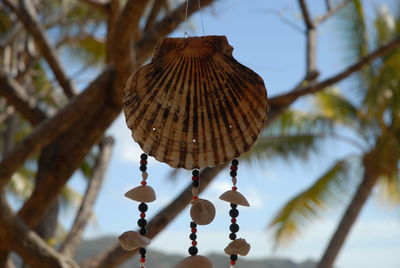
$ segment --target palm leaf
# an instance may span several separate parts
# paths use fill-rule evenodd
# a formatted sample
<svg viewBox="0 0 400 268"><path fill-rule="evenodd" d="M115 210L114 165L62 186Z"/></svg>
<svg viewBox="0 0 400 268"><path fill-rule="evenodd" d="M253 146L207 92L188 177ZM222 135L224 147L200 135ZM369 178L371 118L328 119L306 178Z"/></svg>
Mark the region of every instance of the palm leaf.
<svg viewBox="0 0 400 268"><path fill-rule="evenodd" d="M335 162L328 170L317 179L315 183L292 199L281 208L273 219L269 226L273 228L275 247L279 245L289 243L295 235L299 234L302 228L305 224L319 216L322 210L327 208L340 201L343 194L354 188L350 182L354 183L355 178L351 176L360 174L353 174L355 165L359 160L358 158L350 157Z"/></svg>

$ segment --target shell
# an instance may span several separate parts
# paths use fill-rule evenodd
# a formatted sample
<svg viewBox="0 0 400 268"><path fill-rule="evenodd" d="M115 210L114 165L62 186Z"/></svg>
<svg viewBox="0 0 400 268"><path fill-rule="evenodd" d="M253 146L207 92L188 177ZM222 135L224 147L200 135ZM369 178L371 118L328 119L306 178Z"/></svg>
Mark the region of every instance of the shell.
<svg viewBox="0 0 400 268"><path fill-rule="evenodd" d="M125 193L125 197L129 198L135 201L142 202L152 202L156 200L156 195L154 189L151 187L146 185L142 185L134 188Z"/></svg>
<svg viewBox="0 0 400 268"><path fill-rule="evenodd" d="M157 47L152 61L132 74L127 83L124 94L124 111L128 127L132 130L132 137L139 144L143 151L175 168L182 167L186 169L191 169L222 164L227 162L249 150L256 140L267 119L267 93L262 79L253 71L237 62L232 55L233 48L229 45L225 36L204 36L185 38L165 38L160 41Z"/></svg>
<svg viewBox="0 0 400 268"><path fill-rule="evenodd" d="M215 217L216 213L216 210L214 206L210 201L203 199L199 199L195 201L194 201L190 210L190 214L193 221L194 222L199 225L206 225L212 222Z"/></svg>
<svg viewBox="0 0 400 268"><path fill-rule="evenodd" d="M222 200L231 203L243 206L249 207L250 205L246 198L239 192L238 191L228 190L219 197Z"/></svg>
<svg viewBox="0 0 400 268"><path fill-rule="evenodd" d="M151 240L148 238L141 235L137 232L133 231L127 231L120 235L118 238L120 244L123 249L128 251L138 249L136 248L144 247L150 244Z"/></svg>
<svg viewBox="0 0 400 268"><path fill-rule="evenodd" d="M244 239L240 238L238 239L237 239L228 244L228 245L224 250L224 252L228 255L238 255L245 256L249 253L251 245Z"/></svg>
<svg viewBox="0 0 400 268"><path fill-rule="evenodd" d="M213 265L210 260L205 257L200 255L195 255L197 256L191 256L186 258L180 262L174 267L176 268L213 268Z"/></svg>

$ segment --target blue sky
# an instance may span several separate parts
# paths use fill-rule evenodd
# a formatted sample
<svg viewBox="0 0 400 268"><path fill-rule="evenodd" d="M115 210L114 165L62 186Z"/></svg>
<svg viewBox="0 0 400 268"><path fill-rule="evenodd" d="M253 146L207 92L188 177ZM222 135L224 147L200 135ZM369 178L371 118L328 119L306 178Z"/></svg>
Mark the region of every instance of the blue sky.
<svg viewBox="0 0 400 268"><path fill-rule="evenodd" d="M329 141L322 146L321 152L307 161L277 161L239 165L238 184L241 192L247 196L252 206L248 208L240 208L239 223L241 227L239 234L253 245L248 258L277 257L287 257L301 261L309 258L318 259L326 245L344 208L340 206L325 213L324 217L308 225L302 235L292 244L275 252L272 251L272 240L266 226L276 212L285 202L310 184L336 159L353 151L344 144L333 141ZM235 59L262 75L270 97L290 89L304 77L304 36L283 22L272 10L281 12L299 26L303 27L296 0L271 1L261 0L221 0L213 7L202 11L206 35L226 35L234 50ZM136 229L136 222L138 217L137 204L125 198L122 194L139 183L140 177L138 162L141 150L130 137L130 133L121 115L108 131L116 138L116 144L104 186L95 207L96 220L85 233L85 238L92 238L104 235L117 235L127 230ZM369 201L353 230L337 262L338 267L345 268L361 267L366 268L400 268L400 214L398 208L389 209L375 198ZM229 188L230 182L228 170L224 170L202 196L213 202L217 209L216 219L210 225L199 228L199 249L201 254L213 252L222 254L228 241L229 227L228 204L218 199L219 195ZM325 24L319 29L318 50L318 66L322 74L321 79L333 74L350 64L342 52L344 44L340 39L337 23L332 21ZM190 173L184 172L174 180L168 177L172 169L150 157L148 171L150 176L148 182L157 190L158 200L150 205L149 218L153 215L177 195L190 181ZM186 209L161 235L154 240L151 247L173 253L187 254L190 217ZM190 35L202 34L200 16L196 15L188 21L194 28ZM385 3L392 7L396 0L379 1L365 0L371 17L373 7ZM324 1L309 1L313 14L322 14L324 10ZM85 188L82 180L78 173L71 182L72 186L82 192ZM310 108L310 101L302 100L295 105L301 108ZM66 226L70 223L71 211L63 216ZM172 36L183 36L184 29L179 29ZM342 90L348 90L348 83L341 83Z"/></svg>

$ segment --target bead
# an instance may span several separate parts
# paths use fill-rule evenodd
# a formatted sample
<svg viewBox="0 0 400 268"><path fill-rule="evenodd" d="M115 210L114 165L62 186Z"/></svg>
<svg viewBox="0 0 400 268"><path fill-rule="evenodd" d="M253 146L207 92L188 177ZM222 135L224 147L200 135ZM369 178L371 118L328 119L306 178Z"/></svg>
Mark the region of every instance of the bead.
<svg viewBox="0 0 400 268"><path fill-rule="evenodd" d="M192 179L192 181L198 181L199 179L199 177L197 176L193 176Z"/></svg>
<svg viewBox="0 0 400 268"><path fill-rule="evenodd" d="M193 233L197 233L197 229L195 228L191 228L191 232Z"/></svg>
<svg viewBox="0 0 400 268"><path fill-rule="evenodd" d="M194 200L198 200L199 198L197 195L193 196L192 200L193 199Z"/></svg>
<svg viewBox="0 0 400 268"><path fill-rule="evenodd" d="M142 255L146 254L146 249L144 248L140 248L139 251L140 254Z"/></svg>
<svg viewBox="0 0 400 268"><path fill-rule="evenodd" d="M237 159L233 159L235 160L232 160L231 164L235 166L238 166L239 162Z"/></svg>
<svg viewBox="0 0 400 268"><path fill-rule="evenodd" d="M230 265L234 266L236 263L236 262L231 260L230 263Z"/></svg>
<svg viewBox="0 0 400 268"><path fill-rule="evenodd" d="M239 230L239 225L235 223L232 223L230 226L230 231L234 233L238 232Z"/></svg>
<svg viewBox="0 0 400 268"><path fill-rule="evenodd" d="M146 213L142 212L141 214L140 212L140 217L143 218L147 217L146 216Z"/></svg>
<svg viewBox="0 0 400 268"><path fill-rule="evenodd" d="M233 170L237 171L238 170L238 166L231 166L230 169Z"/></svg>
<svg viewBox="0 0 400 268"><path fill-rule="evenodd" d="M191 256L193 256L197 255L198 251L197 247L193 246L191 246L188 251Z"/></svg>
<svg viewBox="0 0 400 268"><path fill-rule="evenodd" d="M141 159L142 160L147 160L148 158L147 154L143 153L143 155L142 153L140 157Z"/></svg>
<svg viewBox="0 0 400 268"><path fill-rule="evenodd" d="M235 261L239 260L238 259L238 256L236 255L230 255L230 260Z"/></svg>
<svg viewBox="0 0 400 268"><path fill-rule="evenodd" d="M239 211L235 208L236 209L232 209L229 211L229 215L233 218L235 218L239 216Z"/></svg>
<svg viewBox="0 0 400 268"><path fill-rule="evenodd" d="M143 180L146 180L148 177L148 173L146 172L142 172L142 176Z"/></svg>
<svg viewBox="0 0 400 268"><path fill-rule="evenodd" d="M237 237L238 236L234 233L231 233L229 236L229 237L231 240L235 240Z"/></svg>
<svg viewBox="0 0 400 268"><path fill-rule="evenodd" d="M147 220L146 220L142 218L140 219L139 219L137 223L139 227L143 228L144 227L147 225Z"/></svg>
<svg viewBox="0 0 400 268"><path fill-rule="evenodd" d="M234 185L232 188L233 191L236 191L237 189L236 185L235 187Z"/></svg>
<svg viewBox="0 0 400 268"><path fill-rule="evenodd" d="M199 170L193 170L192 173L193 176L198 177L200 173L199 174Z"/></svg>
<svg viewBox="0 0 400 268"><path fill-rule="evenodd" d="M231 203L230 206L232 209L236 209L238 205L233 203Z"/></svg>
<svg viewBox="0 0 400 268"><path fill-rule="evenodd" d="M196 241L192 241L192 246L197 246L197 242Z"/></svg>
<svg viewBox="0 0 400 268"><path fill-rule="evenodd" d="M147 166L145 165L141 165L140 167L140 171L144 172L145 171L147 170Z"/></svg>
<svg viewBox="0 0 400 268"><path fill-rule="evenodd" d="M191 223L190 221L190 228L196 228L197 226L197 224L196 223L192 221Z"/></svg>
<svg viewBox="0 0 400 268"><path fill-rule="evenodd" d="M195 186L196 188L199 187L200 184L199 181L193 181L192 183L194 188Z"/></svg>
<svg viewBox="0 0 400 268"><path fill-rule="evenodd" d="M145 258L140 258L140 263L145 263L146 259L145 261Z"/></svg>
<svg viewBox="0 0 400 268"><path fill-rule="evenodd" d="M193 234L190 234L189 238L192 240L196 240L197 239L197 235L195 233L191 233Z"/></svg>
<svg viewBox="0 0 400 268"><path fill-rule="evenodd" d="M143 180L142 182L141 180L141 184L142 186L147 185L147 182Z"/></svg>
<svg viewBox="0 0 400 268"><path fill-rule="evenodd" d="M141 160L140 163L140 165L146 165L149 163L145 160Z"/></svg>
<svg viewBox="0 0 400 268"><path fill-rule="evenodd" d="M147 229L145 228L141 228L139 232L141 235L146 235L147 233Z"/></svg>
<svg viewBox="0 0 400 268"><path fill-rule="evenodd" d="M231 221L231 223L236 223L237 222L236 218L232 218Z"/></svg>
<svg viewBox="0 0 400 268"><path fill-rule="evenodd" d="M142 203L139 204L138 208L140 212L146 212L148 209L148 205L147 204L142 202Z"/></svg>
<svg viewBox="0 0 400 268"><path fill-rule="evenodd" d="M236 177L237 176L237 172L235 170L231 170L233 171L230 171L230 176L232 177Z"/></svg>

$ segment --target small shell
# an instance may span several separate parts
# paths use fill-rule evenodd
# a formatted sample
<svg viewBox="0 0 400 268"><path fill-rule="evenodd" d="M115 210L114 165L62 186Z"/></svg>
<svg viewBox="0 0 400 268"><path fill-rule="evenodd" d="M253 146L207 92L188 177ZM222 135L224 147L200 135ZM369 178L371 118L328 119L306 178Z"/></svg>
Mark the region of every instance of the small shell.
<svg viewBox="0 0 400 268"><path fill-rule="evenodd" d="M191 208L190 213L191 217L193 221L194 222L199 225L206 225L212 222L215 217L216 211L214 206L210 201L203 199L197 199L199 200L194 201Z"/></svg>
<svg viewBox="0 0 400 268"><path fill-rule="evenodd" d="M174 267L176 268L213 268L213 265L210 260L205 257L200 255L195 255L197 256L191 256L186 258L180 262Z"/></svg>
<svg viewBox="0 0 400 268"><path fill-rule="evenodd" d="M238 191L228 190L219 197L222 200L231 203L243 206L249 207L250 205L246 198L239 192Z"/></svg>
<svg viewBox="0 0 400 268"><path fill-rule="evenodd" d="M216 166L227 162L250 150L264 125L267 118L267 93L262 78L252 71L235 60L232 55L233 48L229 45L225 36L204 36L202 37L176 38L165 38L160 41L156 49L155 54L150 63L137 70L129 79L126 85L124 95L124 111L128 127L132 130L132 137L139 144L143 151L175 168L181 167L188 169Z"/></svg>
<svg viewBox="0 0 400 268"><path fill-rule="evenodd" d="M249 253L250 249L250 244L244 239L241 238L237 239L228 244L228 245L224 250L227 255L238 255L245 256Z"/></svg>
<svg viewBox="0 0 400 268"><path fill-rule="evenodd" d="M129 198L135 201L142 202L152 202L156 200L156 195L154 189L151 187L146 185L142 185L132 189L125 193L125 197Z"/></svg>
<svg viewBox="0 0 400 268"><path fill-rule="evenodd" d="M122 234L118 237L119 241L120 244L123 249L128 251L138 249L136 248L144 247L150 244L151 240L148 238L141 235L137 232L133 231L127 231Z"/></svg>

